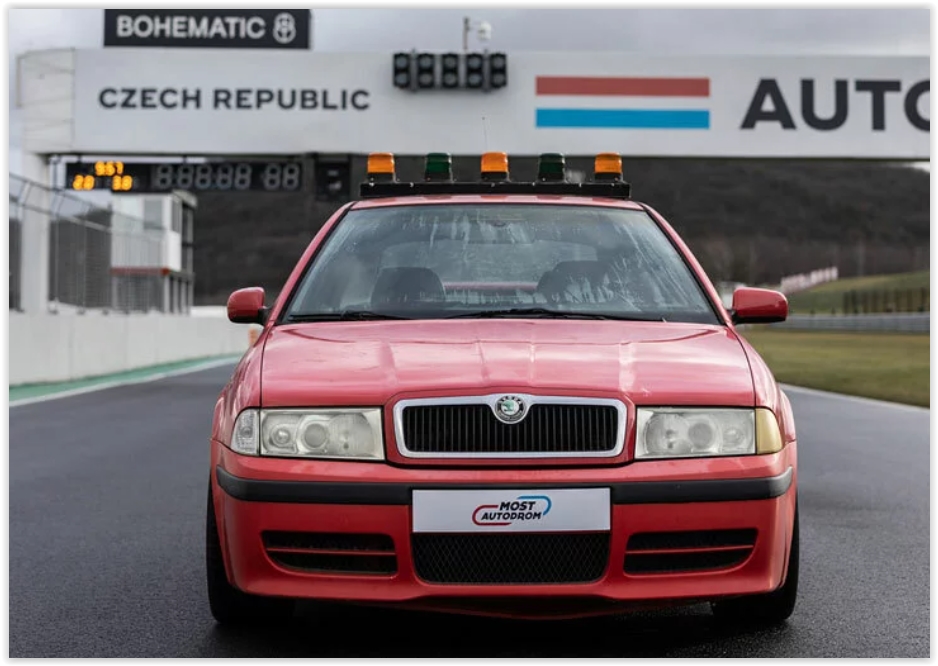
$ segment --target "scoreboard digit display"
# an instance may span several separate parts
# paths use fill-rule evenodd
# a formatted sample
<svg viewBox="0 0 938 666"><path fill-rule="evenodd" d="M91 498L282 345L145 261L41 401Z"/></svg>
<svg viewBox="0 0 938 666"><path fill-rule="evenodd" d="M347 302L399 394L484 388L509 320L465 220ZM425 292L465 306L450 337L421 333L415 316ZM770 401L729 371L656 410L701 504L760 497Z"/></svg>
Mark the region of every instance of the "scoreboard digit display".
<svg viewBox="0 0 938 666"><path fill-rule="evenodd" d="M68 189L79 191L105 190L117 193L167 193L173 190L187 190L195 193L203 191L262 192L288 192L301 190L304 182L304 167L301 161L269 160L264 161L210 162L200 163L99 161L92 163L67 163L66 168L66 185Z"/></svg>

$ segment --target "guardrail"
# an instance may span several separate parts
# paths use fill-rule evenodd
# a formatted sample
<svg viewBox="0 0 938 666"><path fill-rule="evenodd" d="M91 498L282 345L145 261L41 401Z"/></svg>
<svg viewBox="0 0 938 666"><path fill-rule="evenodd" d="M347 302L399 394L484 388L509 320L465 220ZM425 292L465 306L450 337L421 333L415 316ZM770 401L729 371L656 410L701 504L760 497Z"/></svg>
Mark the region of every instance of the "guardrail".
<svg viewBox="0 0 938 666"><path fill-rule="evenodd" d="M930 312L917 312L915 313L894 313L847 315L789 315L787 321L769 325L773 328L780 328L796 330L869 331L922 333L930 333Z"/></svg>

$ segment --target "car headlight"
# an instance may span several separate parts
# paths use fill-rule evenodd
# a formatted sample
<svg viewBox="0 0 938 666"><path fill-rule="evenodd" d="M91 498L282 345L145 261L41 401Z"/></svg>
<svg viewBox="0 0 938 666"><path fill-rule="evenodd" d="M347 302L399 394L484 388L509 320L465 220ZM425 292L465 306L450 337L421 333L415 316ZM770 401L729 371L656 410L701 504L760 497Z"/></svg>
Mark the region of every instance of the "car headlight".
<svg viewBox="0 0 938 666"><path fill-rule="evenodd" d="M263 410L249 409L242 412L236 421L231 440L231 449L241 454L273 457L384 460L384 449L380 409L345 408L341 409Z"/></svg>
<svg viewBox="0 0 938 666"><path fill-rule="evenodd" d="M680 408L638 408L637 414L636 459L735 456L774 453L781 449L781 437L776 417L767 409L702 409Z"/></svg>

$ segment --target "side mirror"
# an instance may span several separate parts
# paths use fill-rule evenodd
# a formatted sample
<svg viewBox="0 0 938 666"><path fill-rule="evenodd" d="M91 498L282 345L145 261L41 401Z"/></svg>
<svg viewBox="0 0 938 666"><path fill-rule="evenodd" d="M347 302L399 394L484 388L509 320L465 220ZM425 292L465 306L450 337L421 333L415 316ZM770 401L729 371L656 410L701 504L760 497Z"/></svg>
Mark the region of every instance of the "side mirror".
<svg viewBox="0 0 938 666"><path fill-rule="evenodd" d="M268 309L264 307L265 292L263 288L257 287L251 287L238 290L232 293L227 302L227 312L229 320L234 323L245 323L266 324Z"/></svg>
<svg viewBox="0 0 938 666"><path fill-rule="evenodd" d="M735 324L744 323L770 323L784 321L788 315L788 302L785 295L777 291L747 287L738 289L734 292L731 315Z"/></svg>

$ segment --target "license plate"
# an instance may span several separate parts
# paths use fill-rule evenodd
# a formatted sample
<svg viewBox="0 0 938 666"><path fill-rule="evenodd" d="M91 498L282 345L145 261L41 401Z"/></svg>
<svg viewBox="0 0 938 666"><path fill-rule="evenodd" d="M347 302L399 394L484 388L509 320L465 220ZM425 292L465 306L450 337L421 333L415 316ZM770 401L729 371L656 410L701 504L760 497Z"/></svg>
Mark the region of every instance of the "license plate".
<svg viewBox="0 0 938 666"><path fill-rule="evenodd" d="M608 531L610 527L610 490L606 488L579 489L465 490L414 490L413 495L413 531L432 533L455 532L563 532Z"/></svg>

